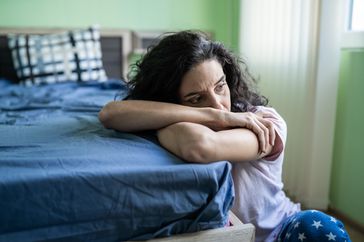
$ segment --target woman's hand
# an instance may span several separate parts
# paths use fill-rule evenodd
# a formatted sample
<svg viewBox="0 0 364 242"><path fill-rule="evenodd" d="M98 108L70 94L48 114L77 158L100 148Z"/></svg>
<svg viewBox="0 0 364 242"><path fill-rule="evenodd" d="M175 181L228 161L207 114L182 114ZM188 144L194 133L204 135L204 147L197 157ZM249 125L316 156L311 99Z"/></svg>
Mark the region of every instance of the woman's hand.
<svg viewBox="0 0 364 242"><path fill-rule="evenodd" d="M236 113L232 112L226 113L226 124L228 128L235 128L237 127L246 128L252 131L257 135L259 142L259 147L260 153L267 153L270 144L273 147L275 138L275 132L273 124L268 118L271 118L271 114L264 112L253 113L251 112L240 112Z"/></svg>

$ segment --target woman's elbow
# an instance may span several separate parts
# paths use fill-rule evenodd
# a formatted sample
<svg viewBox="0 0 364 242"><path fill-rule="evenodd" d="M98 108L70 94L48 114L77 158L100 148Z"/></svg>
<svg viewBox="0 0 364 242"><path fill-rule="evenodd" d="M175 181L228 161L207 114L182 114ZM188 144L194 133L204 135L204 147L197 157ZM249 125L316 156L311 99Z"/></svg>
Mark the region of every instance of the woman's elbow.
<svg viewBox="0 0 364 242"><path fill-rule="evenodd" d="M106 128L110 128L110 124L112 117L112 113L110 109L110 107L111 103L109 103L103 107L100 111L98 115L99 120L103 125Z"/></svg>
<svg viewBox="0 0 364 242"><path fill-rule="evenodd" d="M203 163L207 163L215 161L216 159L214 156L215 150L211 138L207 136L209 135L202 135L202 137L191 142L182 149L182 157L186 160L190 162Z"/></svg>
<svg viewBox="0 0 364 242"><path fill-rule="evenodd" d="M215 132L206 127L199 124L192 123L188 122L179 122L166 127L162 129L158 130L158 139L162 146L179 157L188 162L205 163L211 162L217 160L214 157L215 148L214 141L216 137L214 136Z"/></svg>

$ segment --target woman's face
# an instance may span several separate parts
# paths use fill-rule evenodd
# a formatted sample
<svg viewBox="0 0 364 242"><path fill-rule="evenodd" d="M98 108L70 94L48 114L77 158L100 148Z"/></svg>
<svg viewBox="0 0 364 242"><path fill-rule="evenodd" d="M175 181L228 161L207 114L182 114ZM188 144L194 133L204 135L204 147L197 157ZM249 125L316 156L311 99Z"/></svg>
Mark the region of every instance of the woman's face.
<svg viewBox="0 0 364 242"><path fill-rule="evenodd" d="M210 59L196 65L183 76L181 85L179 91L180 104L188 106L197 107L210 107L227 111L231 111L230 91L225 78L226 78L221 65L218 61L214 59Z"/></svg>

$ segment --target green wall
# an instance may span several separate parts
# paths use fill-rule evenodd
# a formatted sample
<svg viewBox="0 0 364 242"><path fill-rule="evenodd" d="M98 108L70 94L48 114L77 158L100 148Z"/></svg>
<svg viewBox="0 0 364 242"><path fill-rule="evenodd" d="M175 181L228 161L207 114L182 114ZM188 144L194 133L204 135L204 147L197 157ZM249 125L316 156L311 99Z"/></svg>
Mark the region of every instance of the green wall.
<svg viewBox="0 0 364 242"><path fill-rule="evenodd" d="M7 27L83 27L98 23L101 27L110 28L122 28L145 31L145 30L172 31L186 29L199 29L213 32L216 39L224 43L235 51L238 51L238 22L239 0L0 0L0 26Z"/></svg>
<svg viewBox="0 0 364 242"><path fill-rule="evenodd" d="M360 50L341 50L341 64L337 105L337 112L335 136L333 160L332 181L330 194L331 206L337 209L364 226L364 131L364 49Z"/></svg>

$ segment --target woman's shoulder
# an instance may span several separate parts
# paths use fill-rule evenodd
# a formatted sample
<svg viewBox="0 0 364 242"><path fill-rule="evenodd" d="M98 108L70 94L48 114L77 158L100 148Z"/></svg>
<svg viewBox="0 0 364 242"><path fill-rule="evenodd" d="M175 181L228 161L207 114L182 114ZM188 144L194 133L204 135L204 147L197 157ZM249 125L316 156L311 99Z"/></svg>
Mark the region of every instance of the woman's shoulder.
<svg viewBox="0 0 364 242"><path fill-rule="evenodd" d="M269 113L271 117L285 123L284 118L280 115L276 109L272 107L262 106L254 106L250 111L254 113L264 112L265 113Z"/></svg>
<svg viewBox="0 0 364 242"><path fill-rule="evenodd" d="M278 112L275 108L267 106L254 106L248 111L255 112L270 112L275 114L279 116L280 116Z"/></svg>

